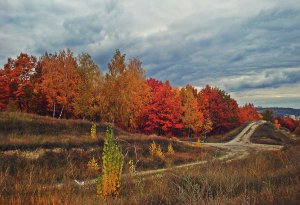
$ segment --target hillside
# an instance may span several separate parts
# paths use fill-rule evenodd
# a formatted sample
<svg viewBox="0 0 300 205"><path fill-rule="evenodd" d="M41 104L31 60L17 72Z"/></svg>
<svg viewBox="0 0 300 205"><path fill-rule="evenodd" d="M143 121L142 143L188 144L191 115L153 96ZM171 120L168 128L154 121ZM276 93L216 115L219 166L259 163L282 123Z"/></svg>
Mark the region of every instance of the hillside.
<svg viewBox="0 0 300 205"><path fill-rule="evenodd" d="M279 116L294 115L299 117L300 115L300 109L289 108L275 107L257 107L257 110L262 113L264 110L268 109L272 110L275 116Z"/></svg>
<svg viewBox="0 0 300 205"><path fill-rule="evenodd" d="M251 142L256 143L263 144L288 145L296 142L291 138L292 137L281 130L277 129L276 129L272 123L267 122L267 123L264 124L259 126L253 134L251 138Z"/></svg>
<svg viewBox="0 0 300 205"><path fill-rule="evenodd" d="M106 126L101 124L97 124L97 139L91 140L90 131L91 122L79 120L60 120L30 114L12 113L0 113L1 117L0 124L0 204L46 204L50 201L55 204L155 204L248 204L254 200L259 204L297 204L300 198L299 194L299 166L300 146L291 144L281 151L280 146L248 144L241 140L240 144L227 142L238 137L240 132L249 137L250 133L244 129L255 130L251 128L256 122L246 124L225 135L213 137L214 140L228 143L204 143L197 147L194 142L184 142L154 135L132 134L120 130L116 130L115 138L125 157L120 193L117 198L102 199L96 193L96 178L101 174L101 170L95 171L88 170L87 164L93 157L101 168L102 164L103 132ZM160 146L164 155L163 157L150 156L149 151L150 144L154 141ZM132 159L136 171L135 175L130 174L131 167L129 163ZM174 149L175 153L171 155L166 152L170 143ZM272 135L274 130L265 128L265 134ZM259 135L263 132L259 131Z"/></svg>

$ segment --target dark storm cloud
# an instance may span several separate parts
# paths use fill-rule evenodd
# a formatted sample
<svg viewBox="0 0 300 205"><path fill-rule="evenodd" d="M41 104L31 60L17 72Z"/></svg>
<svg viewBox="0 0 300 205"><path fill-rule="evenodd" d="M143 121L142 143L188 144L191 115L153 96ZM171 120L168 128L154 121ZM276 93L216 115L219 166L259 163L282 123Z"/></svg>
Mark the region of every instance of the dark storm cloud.
<svg viewBox="0 0 300 205"><path fill-rule="evenodd" d="M148 76L170 81L177 86L182 86L188 83L198 87L210 84L223 88L230 92L243 101L241 93L252 92L252 100L258 99L257 94L262 89L276 89L282 93L282 87L299 86L300 50L300 6L297 0L280 1L276 0L236 0L228 1L206 0L200 1L192 0L175 2L171 0L160 1L156 0L149 1L131 0L110 0L66 1L62 0L46 1L30 0L26 1L14 0L5 0L0 2L0 64L4 64L7 57L15 57L21 52L25 52L39 56L46 52L56 52L64 48L70 48L76 53L87 52L91 54L102 70L106 71L106 66L116 49L120 49L128 57L139 57L142 62ZM294 99L300 96L293 96Z"/></svg>

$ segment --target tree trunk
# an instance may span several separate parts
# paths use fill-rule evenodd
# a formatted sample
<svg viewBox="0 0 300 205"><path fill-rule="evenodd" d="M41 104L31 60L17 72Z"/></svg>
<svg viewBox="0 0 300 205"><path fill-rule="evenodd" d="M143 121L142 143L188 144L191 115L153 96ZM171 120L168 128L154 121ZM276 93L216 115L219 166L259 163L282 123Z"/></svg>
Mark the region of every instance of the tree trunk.
<svg viewBox="0 0 300 205"><path fill-rule="evenodd" d="M62 115L64 108L64 104L63 106L60 113L59 118L60 119Z"/></svg>
<svg viewBox="0 0 300 205"><path fill-rule="evenodd" d="M55 110L56 112L55 107L56 109L55 105L57 104L53 103L53 118L55 118Z"/></svg>

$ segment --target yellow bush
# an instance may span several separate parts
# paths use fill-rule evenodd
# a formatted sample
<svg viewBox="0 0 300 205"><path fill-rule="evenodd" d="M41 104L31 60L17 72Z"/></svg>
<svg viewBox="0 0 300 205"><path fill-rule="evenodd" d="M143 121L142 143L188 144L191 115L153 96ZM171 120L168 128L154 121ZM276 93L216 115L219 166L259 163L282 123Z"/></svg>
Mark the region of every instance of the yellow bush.
<svg viewBox="0 0 300 205"><path fill-rule="evenodd" d="M202 146L202 145L199 138L198 138L195 146L199 148Z"/></svg>
<svg viewBox="0 0 300 205"><path fill-rule="evenodd" d="M157 146L155 142L153 141L150 145L149 149L150 155L151 157L152 155L152 157L156 155L157 150Z"/></svg>
<svg viewBox="0 0 300 205"><path fill-rule="evenodd" d="M159 144L158 147L156 151L156 156L162 159L165 157L163 152L162 151L161 147Z"/></svg>
<svg viewBox="0 0 300 205"><path fill-rule="evenodd" d="M168 148L167 153L170 155L174 155L175 153L171 143L168 145Z"/></svg>
<svg viewBox="0 0 300 205"><path fill-rule="evenodd" d="M131 160L128 162L129 168L129 173L130 175L134 175L136 173L135 166L133 160Z"/></svg>
<svg viewBox="0 0 300 205"><path fill-rule="evenodd" d="M149 148L150 156L153 157L155 156L160 158L163 159L165 157L163 152L162 151L161 146L156 144L154 141L150 144Z"/></svg>
<svg viewBox="0 0 300 205"><path fill-rule="evenodd" d="M92 139L96 139L97 138L96 129L96 124L93 124L91 127L91 137Z"/></svg>
<svg viewBox="0 0 300 205"><path fill-rule="evenodd" d="M89 161L87 165L89 171L93 172L97 172L99 170L99 166L97 162L94 157L90 160Z"/></svg>

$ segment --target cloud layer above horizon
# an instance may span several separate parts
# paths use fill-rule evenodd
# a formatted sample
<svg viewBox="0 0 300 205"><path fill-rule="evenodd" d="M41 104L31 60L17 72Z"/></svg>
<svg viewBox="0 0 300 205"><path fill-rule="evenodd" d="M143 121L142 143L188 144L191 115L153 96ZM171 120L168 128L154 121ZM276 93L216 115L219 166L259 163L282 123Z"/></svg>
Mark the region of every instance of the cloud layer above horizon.
<svg viewBox="0 0 300 205"><path fill-rule="evenodd" d="M64 48L69 48L76 53L88 52L105 72L108 62L116 49L120 49L128 57L140 57L148 77L154 77L164 81L168 79L174 86L183 86L189 83L200 88L208 84L224 89L237 99L240 104L252 102L257 106L286 106L300 108L300 5L299 0L288 0L284 1L274 0L230 0L226 1L214 0L194 0L180 1L166 0L162 1L154 0L149 1L135 0L100 0L73 1L61 0L49 1L29 0L25 1L17 0L1 0L0 5L0 60L1 66L5 63L8 57L16 57L21 51L40 57L45 51L56 52Z"/></svg>

